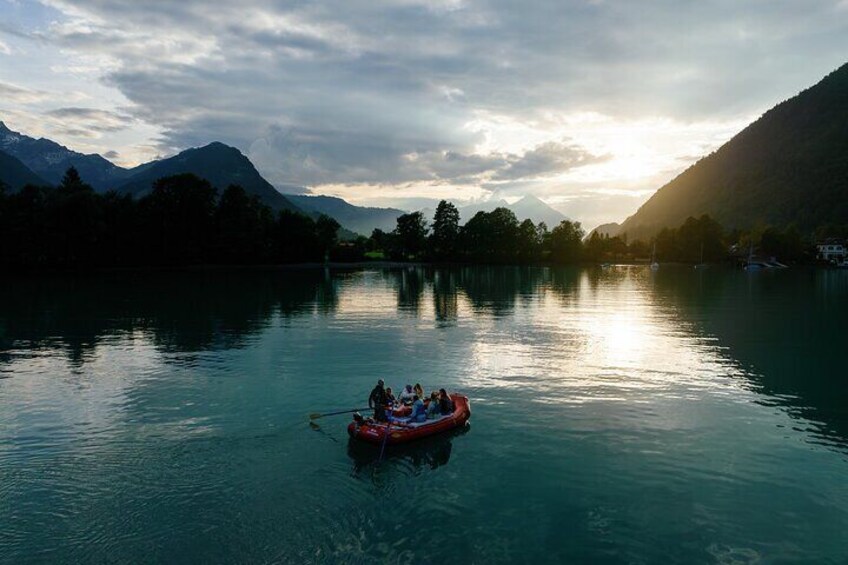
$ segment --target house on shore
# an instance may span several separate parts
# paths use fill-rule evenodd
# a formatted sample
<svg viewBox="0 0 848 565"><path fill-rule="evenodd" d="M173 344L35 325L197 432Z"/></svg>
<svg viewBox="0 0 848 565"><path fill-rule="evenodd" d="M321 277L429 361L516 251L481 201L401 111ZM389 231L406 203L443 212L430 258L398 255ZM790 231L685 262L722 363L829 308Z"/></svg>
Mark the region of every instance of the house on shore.
<svg viewBox="0 0 848 565"><path fill-rule="evenodd" d="M848 256L848 250L843 241L834 239L829 239L816 244L817 252L817 258L828 262L837 263L844 261Z"/></svg>

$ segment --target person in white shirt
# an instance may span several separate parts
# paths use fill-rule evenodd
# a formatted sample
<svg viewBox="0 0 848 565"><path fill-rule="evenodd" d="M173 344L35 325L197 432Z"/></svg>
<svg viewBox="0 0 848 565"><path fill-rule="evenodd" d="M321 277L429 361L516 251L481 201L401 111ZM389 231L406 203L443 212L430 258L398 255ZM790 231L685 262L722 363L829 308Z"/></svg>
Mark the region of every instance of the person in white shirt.
<svg viewBox="0 0 848 565"><path fill-rule="evenodd" d="M407 384L398 396L398 401L405 405L410 405L413 403L415 394L410 384Z"/></svg>

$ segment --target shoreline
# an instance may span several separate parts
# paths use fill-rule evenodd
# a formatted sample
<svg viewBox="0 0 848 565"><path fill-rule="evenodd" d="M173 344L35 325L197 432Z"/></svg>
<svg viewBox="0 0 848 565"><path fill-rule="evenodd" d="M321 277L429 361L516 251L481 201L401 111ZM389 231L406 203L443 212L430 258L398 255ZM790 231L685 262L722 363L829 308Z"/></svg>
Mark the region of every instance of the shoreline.
<svg viewBox="0 0 848 565"><path fill-rule="evenodd" d="M348 270L361 269L395 269L411 267L432 267L441 268L464 267L530 267L549 268L566 267L589 268L648 267L650 262L612 262L608 263L592 262L569 263L561 264L548 262L526 263L433 262L428 261L371 261L350 262L332 261L323 263L315 262L284 264L263 264L253 265L231 264L222 265L140 266L73 268L61 268L47 267L36 269L24 269L0 273L0 279L21 276L56 275L84 275L120 273L182 273L298 271L321 269ZM833 266L809 263L787 266L794 269L801 268L821 270L844 270ZM714 269L738 269L733 263L705 263L703 267ZM701 263L665 262L660 266L678 268L684 267L693 268Z"/></svg>

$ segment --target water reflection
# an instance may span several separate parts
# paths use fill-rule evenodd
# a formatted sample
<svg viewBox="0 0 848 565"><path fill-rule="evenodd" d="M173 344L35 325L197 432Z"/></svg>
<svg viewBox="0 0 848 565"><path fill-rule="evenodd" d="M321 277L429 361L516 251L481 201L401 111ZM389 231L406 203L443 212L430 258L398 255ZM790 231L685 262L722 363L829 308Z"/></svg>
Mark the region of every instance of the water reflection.
<svg viewBox="0 0 848 565"><path fill-rule="evenodd" d="M441 270L434 270L432 274L433 294L434 310L436 319L440 322L453 322L457 320L459 308L459 298L457 278L455 271L446 269Z"/></svg>
<svg viewBox="0 0 848 565"><path fill-rule="evenodd" d="M97 346L106 339L116 336L146 336L162 352L193 352L241 347L250 336L263 329L275 313L284 319L299 316L316 310L325 314L332 313L337 305L337 278L319 269L296 270L259 272L237 271L150 273L116 273L87 276L53 276L0 279L0 353L8 354L11 349L60 349L77 365L91 359Z"/></svg>
<svg viewBox="0 0 848 565"><path fill-rule="evenodd" d="M99 346L123 342L150 345L165 356L164 362L193 365L192 353L243 348L278 320L285 326L304 316L396 318L399 311L424 323L409 329L408 344L427 326L447 333L471 318L481 327L459 355L473 360L474 386L521 387L538 392L539 402L574 402L600 394L621 396L626 381L628 389L655 390L669 379L688 380L660 357L647 358L647 350L674 346L682 338L695 340L682 353L719 360L702 370L734 375L743 386L760 394L764 403L781 405L793 417L809 421L813 436L845 444L848 437L848 384L844 379L844 336L848 334L848 313L848 273L817 270L751 274L721 269L697 270L669 267L654 273L642 267L589 268L467 267L442 268L411 266L374 271L314 269L274 271L125 273L91 276L52 276L0 280L0 361L8 364L12 357L61 351L75 368L96 361ZM496 331L496 322L519 311L531 316L518 326L522 333ZM562 382L557 360L561 355L586 361L573 369L570 382ZM364 356L363 365L380 365L377 356ZM692 378L692 387L705 382ZM557 352L545 348L558 343Z"/></svg>
<svg viewBox="0 0 848 565"><path fill-rule="evenodd" d="M690 272L682 269L669 269L657 274L655 283L658 296L672 305L679 316L695 326L702 334L715 336L726 350L726 354L740 364L751 389L762 395L763 404L784 407L792 417L813 422L808 431L825 442L848 443L848 382L845 378L845 337L848 331L848 273L824 270L795 270L775 272L747 273L716 269Z"/></svg>
<svg viewBox="0 0 848 565"><path fill-rule="evenodd" d="M417 473L427 470L434 470L448 464L450 460L454 439L469 432L471 428L470 423L465 426L431 437L405 444L393 446L387 446L381 457L381 447L349 438L347 453L353 464L352 475L359 476L366 472L376 471L380 464L402 469L408 472Z"/></svg>
<svg viewBox="0 0 848 565"><path fill-rule="evenodd" d="M606 560L706 562L732 554L841 563L848 515L845 496L846 388L842 366L848 275L792 270L759 277L718 269L702 272L664 267L657 273L636 266L601 269L479 267L134 274L0 281L0 377L4 410L0 410L0 522L13 524L0 538L0 551L13 563L27 560L47 542L56 562L174 560L282 561L419 560L429 550L410 530L450 546L457 561L602 562ZM394 386L409 381L466 392L474 404L474 434L441 436L392 450L380 464L378 447L345 443L347 416L329 417L310 429L307 414L358 406L379 376Z"/></svg>

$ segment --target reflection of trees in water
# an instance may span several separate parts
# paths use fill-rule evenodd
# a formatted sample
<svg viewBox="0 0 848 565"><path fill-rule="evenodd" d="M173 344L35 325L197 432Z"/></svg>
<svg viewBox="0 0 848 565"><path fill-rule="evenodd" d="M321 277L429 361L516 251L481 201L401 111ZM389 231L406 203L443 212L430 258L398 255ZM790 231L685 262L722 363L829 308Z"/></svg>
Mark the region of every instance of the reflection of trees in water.
<svg viewBox="0 0 848 565"><path fill-rule="evenodd" d="M311 311L316 304L323 313L335 310L338 300L332 277L317 269L268 271L140 273L115 273L92 276L52 276L0 280L0 325L4 330L0 337L0 350L7 352L17 343L33 348L62 347L73 363L83 363L105 337L142 332L149 336L155 346L167 352L187 352L242 346L247 337L261 330L277 311L284 317L298 316Z"/></svg>
<svg viewBox="0 0 848 565"><path fill-rule="evenodd" d="M433 295L435 314L436 319L443 322L453 321L457 319L458 315L458 301L457 278L455 271L448 269L436 269L430 272L433 288Z"/></svg>
<svg viewBox="0 0 848 565"><path fill-rule="evenodd" d="M716 336L730 357L749 369L744 373L753 390L763 395L764 404L781 404L791 416L823 424L820 428L809 431L823 439L848 446L848 382L845 378L845 337L848 333L848 273L821 270L748 273L716 269L710 272L687 269L669 269L656 273L655 290L675 308L675 313L708 335Z"/></svg>
<svg viewBox="0 0 848 565"><path fill-rule="evenodd" d="M440 322L457 320L460 293L466 296L475 312L488 313L497 316L509 315L518 304L529 303L539 297L541 288L548 288L564 300L570 302L577 296L581 271L573 267L549 268L517 266L411 267L383 271L383 276L391 281L400 310L419 314L425 289L428 285L432 288L435 317Z"/></svg>
<svg viewBox="0 0 848 565"><path fill-rule="evenodd" d="M522 300L531 300L536 294L546 275L547 270L536 267L463 267L458 270L458 284L470 301L475 311L483 311L498 316L507 315L513 311L517 301Z"/></svg>
<svg viewBox="0 0 848 565"><path fill-rule="evenodd" d="M420 307L425 287L425 275L424 268L415 266L409 266L386 271L387 276L391 278L397 298L397 305L399 310L417 315L420 311Z"/></svg>
<svg viewBox="0 0 848 565"><path fill-rule="evenodd" d="M581 269L565 267L547 269L547 283L548 287L556 297L561 305L571 305L576 302L579 295L582 272Z"/></svg>
<svg viewBox="0 0 848 565"><path fill-rule="evenodd" d="M296 301L291 305L295 308L290 312L283 312L284 315L291 316L299 314L302 310L304 304L315 301L320 312L324 314L329 314L336 311L338 304L338 280L333 276L328 268L321 269L320 277L316 277L316 284L313 292L311 285L301 285L301 289L306 289L312 296L312 298Z"/></svg>

